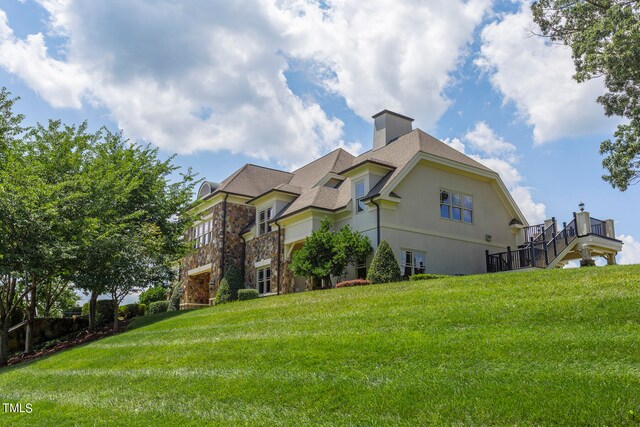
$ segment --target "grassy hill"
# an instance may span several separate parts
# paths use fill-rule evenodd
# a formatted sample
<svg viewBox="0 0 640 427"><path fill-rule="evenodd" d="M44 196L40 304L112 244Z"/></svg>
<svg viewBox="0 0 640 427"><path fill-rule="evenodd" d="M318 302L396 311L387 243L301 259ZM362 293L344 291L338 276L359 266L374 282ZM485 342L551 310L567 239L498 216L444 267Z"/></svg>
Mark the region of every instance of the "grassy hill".
<svg viewBox="0 0 640 427"><path fill-rule="evenodd" d="M483 275L285 295L172 315L154 323L158 318L144 318L133 330L34 362L0 371L0 403L32 403L32 414L0 414L0 425L200 425L204 424L237 425L514 425L635 425L640 423L640 265L569 270Z"/></svg>

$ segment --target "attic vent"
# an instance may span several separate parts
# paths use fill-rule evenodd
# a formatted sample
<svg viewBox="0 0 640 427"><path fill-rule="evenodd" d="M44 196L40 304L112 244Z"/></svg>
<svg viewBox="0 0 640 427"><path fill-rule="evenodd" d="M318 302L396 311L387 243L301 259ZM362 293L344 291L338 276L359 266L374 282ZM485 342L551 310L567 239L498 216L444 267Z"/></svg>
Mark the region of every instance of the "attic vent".
<svg viewBox="0 0 640 427"><path fill-rule="evenodd" d="M330 178L324 185L325 187L336 188L343 182L342 180L335 178Z"/></svg>

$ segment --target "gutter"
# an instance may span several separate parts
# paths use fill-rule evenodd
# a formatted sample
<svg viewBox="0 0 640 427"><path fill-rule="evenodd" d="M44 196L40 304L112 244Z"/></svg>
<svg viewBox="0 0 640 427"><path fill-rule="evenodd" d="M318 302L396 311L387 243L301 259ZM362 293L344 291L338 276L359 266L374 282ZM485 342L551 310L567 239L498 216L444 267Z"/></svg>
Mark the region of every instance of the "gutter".
<svg viewBox="0 0 640 427"><path fill-rule="evenodd" d="M229 193L225 193L225 197L223 200L223 224L222 228L223 232L222 239L222 245L221 264L221 268L219 280L221 281L224 276L225 266L226 256L225 258L226 235L227 213L227 198L229 197Z"/></svg>
<svg viewBox="0 0 640 427"><path fill-rule="evenodd" d="M277 226L278 227L278 231L277 240L278 238L277 247L277 260L278 264L277 285L277 295L281 294L280 293L280 290L281 278L283 267L282 269L281 254L281 227L279 223L278 225L278 220L274 220L274 222Z"/></svg>

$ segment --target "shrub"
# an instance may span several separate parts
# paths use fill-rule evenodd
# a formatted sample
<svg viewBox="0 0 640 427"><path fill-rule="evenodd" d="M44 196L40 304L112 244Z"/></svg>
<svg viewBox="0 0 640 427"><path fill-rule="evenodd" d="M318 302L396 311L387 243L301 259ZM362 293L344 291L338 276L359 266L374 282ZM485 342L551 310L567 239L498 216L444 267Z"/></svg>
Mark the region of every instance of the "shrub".
<svg viewBox="0 0 640 427"><path fill-rule="evenodd" d="M241 301L255 299L259 297L259 292L255 289L242 289L238 290L238 300Z"/></svg>
<svg viewBox="0 0 640 427"><path fill-rule="evenodd" d="M370 281L363 279L353 279L355 280L350 280L341 282L336 284L335 287L337 288L346 287L361 286L370 285L371 283Z"/></svg>
<svg viewBox="0 0 640 427"><path fill-rule="evenodd" d="M119 315L125 319L130 319L134 317L143 316L146 308L145 304L131 303L133 304L127 304L119 307Z"/></svg>
<svg viewBox="0 0 640 427"><path fill-rule="evenodd" d="M400 281L401 279L401 274L398 262L389 244L384 239L377 249L374 256L367 275L367 280L373 283L384 283Z"/></svg>
<svg viewBox="0 0 640 427"><path fill-rule="evenodd" d="M179 282L172 287L171 292L169 298L169 302L170 302L168 311L179 310L181 298L183 294L183 289Z"/></svg>
<svg viewBox="0 0 640 427"><path fill-rule="evenodd" d="M148 289L142 292L139 297L139 303L149 306L153 302L159 301L163 301L167 299L167 289L163 287L159 286L155 286Z"/></svg>
<svg viewBox="0 0 640 427"><path fill-rule="evenodd" d="M450 276L439 274L434 274L424 273L422 274L415 274L410 276L408 280L413 281L428 280L439 279L448 277Z"/></svg>
<svg viewBox="0 0 640 427"><path fill-rule="evenodd" d="M152 302L148 307L147 314L152 314L165 312L168 310L169 302L167 301L155 301L157 302Z"/></svg>
<svg viewBox="0 0 640 427"><path fill-rule="evenodd" d="M216 295L214 304L217 305L226 303L231 301L231 292L229 283L227 279L223 278L218 288Z"/></svg>
<svg viewBox="0 0 640 427"><path fill-rule="evenodd" d="M228 283L230 294L230 300L238 300L238 291L244 288L244 282L243 278L239 269L232 265L225 272L224 278Z"/></svg>
<svg viewBox="0 0 640 427"><path fill-rule="evenodd" d="M98 300L96 303L96 325L102 325L107 323L113 321L114 309L114 304L112 300ZM82 315L89 315L89 301L83 305L82 310Z"/></svg>

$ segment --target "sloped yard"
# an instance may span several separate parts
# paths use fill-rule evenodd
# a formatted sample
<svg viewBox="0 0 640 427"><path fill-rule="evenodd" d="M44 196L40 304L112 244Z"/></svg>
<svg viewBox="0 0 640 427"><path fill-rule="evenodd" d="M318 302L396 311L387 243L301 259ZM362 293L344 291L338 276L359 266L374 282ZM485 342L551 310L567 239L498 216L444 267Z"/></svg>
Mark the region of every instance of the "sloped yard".
<svg viewBox="0 0 640 427"><path fill-rule="evenodd" d="M640 421L640 266L627 266L485 275L330 290L267 298L194 311L135 327L130 331L29 363L0 370L0 402L32 404L32 414L0 413L0 425L312 425L637 425Z"/></svg>

